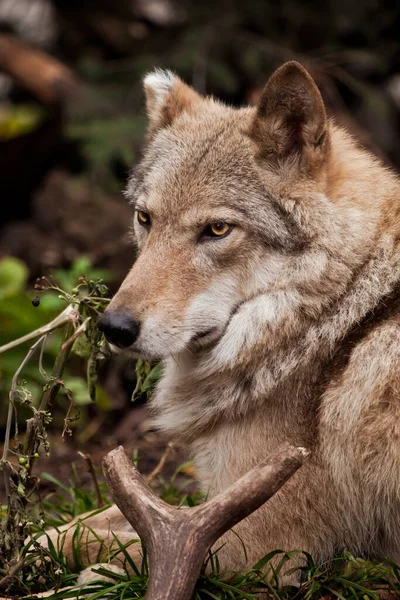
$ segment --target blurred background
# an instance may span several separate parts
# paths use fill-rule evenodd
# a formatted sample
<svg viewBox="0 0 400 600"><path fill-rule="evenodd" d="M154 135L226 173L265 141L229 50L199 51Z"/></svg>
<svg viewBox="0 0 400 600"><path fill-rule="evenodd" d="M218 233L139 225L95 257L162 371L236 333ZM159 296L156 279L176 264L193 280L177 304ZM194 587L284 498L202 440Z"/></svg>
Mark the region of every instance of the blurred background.
<svg viewBox="0 0 400 600"><path fill-rule="evenodd" d="M57 295L46 295L38 308L31 305L35 278L51 273L63 289L72 289L78 276L103 277L112 292L117 288L135 257L129 241L130 212L122 193L130 168L138 159L146 125L141 80L144 74L155 67L171 68L201 93L213 94L233 105L255 102L271 72L287 59L297 59L309 69L321 89L329 113L394 170L400 168L400 4L381 0L344 1L266 0L57 0L0 0L0 194L2 210L0 221L0 346L48 321L63 308ZM88 450L96 460L118 442L139 450L142 470L151 470L166 444L147 428L143 393L132 407L131 397L137 383L134 365L119 356L102 367L96 402L92 404L86 388L85 360L74 356L64 378L81 415L72 435L61 440L62 425L68 405L61 395L53 416L53 458L45 468L65 477L78 448ZM12 376L28 350L23 346L0 356L0 440L3 436L8 394ZM29 364L23 373L35 399L43 384L36 364ZM50 365L57 351L58 337L53 335L44 358ZM26 417L23 407L18 413L21 423Z"/></svg>

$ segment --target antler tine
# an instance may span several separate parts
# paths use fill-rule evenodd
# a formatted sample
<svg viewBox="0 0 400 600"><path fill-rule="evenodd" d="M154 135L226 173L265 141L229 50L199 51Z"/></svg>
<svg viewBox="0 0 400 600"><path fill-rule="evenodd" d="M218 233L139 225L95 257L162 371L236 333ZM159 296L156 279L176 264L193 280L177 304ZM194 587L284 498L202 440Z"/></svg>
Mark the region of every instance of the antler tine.
<svg viewBox="0 0 400 600"><path fill-rule="evenodd" d="M164 502L150 489L145 480L128 458L121 445L107 454L103 460L103 469L109 488L118 507L146 544L151 543L153 534L157 524L162 525L169 522L174 518L175 509Z"/></svg>
<svg viewBox="0 0 400 600"><path fill-rule="evenodd" d="M106 479L118 507L143 540L149 555L150 577L146 600L188 600L191 596L195 583L208 550L221 535L259 507L276 493L304 462L310 453L305 449L285 444L279 448L265 461L250 471L226 490L201 506L186 510L179 509L168 505L155 495L127 457L121 446L104 457L103 468Z"/></svg>

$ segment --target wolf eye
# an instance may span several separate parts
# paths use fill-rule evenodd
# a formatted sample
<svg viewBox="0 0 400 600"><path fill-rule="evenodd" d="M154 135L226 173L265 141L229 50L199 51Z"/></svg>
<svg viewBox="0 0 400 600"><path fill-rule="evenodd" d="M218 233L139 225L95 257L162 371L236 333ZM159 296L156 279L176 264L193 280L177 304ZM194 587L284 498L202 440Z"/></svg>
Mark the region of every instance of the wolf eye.
<svg viewBox="0 0 400 600"><path fill-rule="evenodd" d="M228 235L233 228L233 226L225 222L221 221L218 221L210 224L204 229L202 237L215 238L220 238Z"/></svg>
<svg viewBox="0 0 400 600"><path fill-rule="evenodd" d="M137 213L137 217L138 221L141 225L148 226L152 223L151 222L150 215L144 211L138 210Z"/></svg>

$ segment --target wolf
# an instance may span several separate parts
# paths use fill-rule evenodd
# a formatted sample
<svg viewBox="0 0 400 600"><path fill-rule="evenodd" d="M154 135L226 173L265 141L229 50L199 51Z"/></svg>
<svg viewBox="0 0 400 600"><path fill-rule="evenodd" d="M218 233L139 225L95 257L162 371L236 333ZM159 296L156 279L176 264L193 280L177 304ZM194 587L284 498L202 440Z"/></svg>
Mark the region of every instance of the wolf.
<svg viewBox="0 0 400 600"><path fill-rule="evenodd" d="M184 444L194 462L201 487L211 497L225 489L286 441L310 449L311 458L270 501L226 534L219 556L222 568L243 570L274 549L308 551L316 561L330 560L343 547L360 556L400 558L400 183L397 177L332 121L328 120L321 94L306 68L291 60L272 74L256 107L232 108L211 97L202 97L172 72L155 70L144 79L149 125L144 156L130 177L126 194L134 209L133 232L139 256L98 324L113 349L163 363L163 374L149 405L155 425L164 435ZM114 506L109 511L110 527L127 541L135 533Z"/></svg>

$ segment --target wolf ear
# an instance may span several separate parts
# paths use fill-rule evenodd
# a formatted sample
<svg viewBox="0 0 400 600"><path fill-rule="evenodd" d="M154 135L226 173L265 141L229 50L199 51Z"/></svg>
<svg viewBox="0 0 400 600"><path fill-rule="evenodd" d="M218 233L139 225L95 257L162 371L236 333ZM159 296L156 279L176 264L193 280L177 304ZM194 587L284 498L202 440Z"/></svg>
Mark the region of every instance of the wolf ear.
<svg viewBox="0 0 400 600"><path fill-rule="evenodd" d="M318 165L325 159L329 149L329 141L328 124L324 104L319 90L311 77L304 67L295 61L286 63L273 73L262 93L251 128L250 135L256 142L259 148L259 156L271 162L282 164L289 159L298 163L300 167L309 170Z"/></svg>
<svg viewBox="0 0 400 600"><path fill-rule="evenodd" d="M152 136L158 129L170 125L174 120L178 116L185 111L189 111L192 106L200 100L200 97L195 90L184 83L180 78L170 71L164 71L157 69L144 77L144 86L146 98L146 105L149 122L149 135Z"/></svg>

